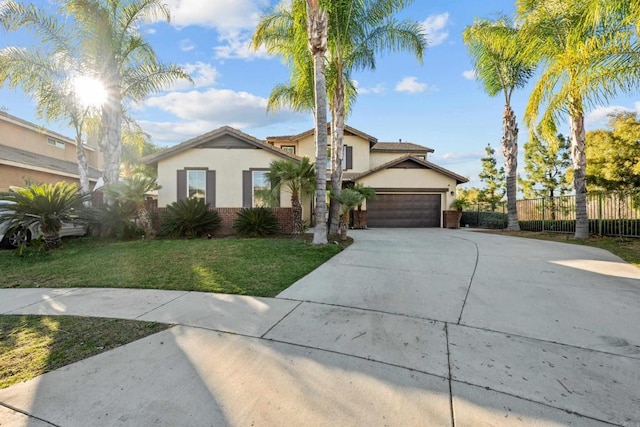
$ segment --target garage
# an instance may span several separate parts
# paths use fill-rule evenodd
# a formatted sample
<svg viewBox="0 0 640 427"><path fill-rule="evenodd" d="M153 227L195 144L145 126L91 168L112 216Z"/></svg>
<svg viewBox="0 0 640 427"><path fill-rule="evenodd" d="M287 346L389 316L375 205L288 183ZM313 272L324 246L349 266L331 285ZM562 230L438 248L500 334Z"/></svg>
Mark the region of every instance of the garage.
<svg viewBox="0 0 640 427"><path fill-rule="evenodd" d="M378 194L375 200L367 200L367 219L368 227L389 228L413 228L440 227L441 223L441 194Z"/></svg>

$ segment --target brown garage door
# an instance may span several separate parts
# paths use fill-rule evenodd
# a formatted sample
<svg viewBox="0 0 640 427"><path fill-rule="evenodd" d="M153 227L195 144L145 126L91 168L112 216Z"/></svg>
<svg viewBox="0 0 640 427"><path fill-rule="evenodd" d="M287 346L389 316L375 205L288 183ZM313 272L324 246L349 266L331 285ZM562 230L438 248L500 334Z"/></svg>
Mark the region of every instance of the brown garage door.
<svg viewBox="0 0 640 427"><path fill-rule="evenodd" d="M376 200L367 200L367 222L369 227L404 227L408 228L427 227L440 227L441 207L441 196L438 194L378 194Z"/></svg>

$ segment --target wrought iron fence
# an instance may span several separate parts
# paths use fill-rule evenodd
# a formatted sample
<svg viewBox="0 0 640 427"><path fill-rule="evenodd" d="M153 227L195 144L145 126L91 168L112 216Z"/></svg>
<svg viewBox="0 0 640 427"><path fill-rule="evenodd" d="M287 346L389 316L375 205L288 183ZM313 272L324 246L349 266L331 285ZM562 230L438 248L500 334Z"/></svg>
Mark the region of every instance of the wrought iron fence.
<svg viewBox="0 0 640 427"><path fill-rule="evenodd" d="M587 197L587 209L589 221L589 230L591 234L614 236L640 237L640 191L630 192L590 193ZM549 198L519 200L517 203L519 220L521 229L532 231L544 231L566 233L575 233L575 195Z"/></svg>

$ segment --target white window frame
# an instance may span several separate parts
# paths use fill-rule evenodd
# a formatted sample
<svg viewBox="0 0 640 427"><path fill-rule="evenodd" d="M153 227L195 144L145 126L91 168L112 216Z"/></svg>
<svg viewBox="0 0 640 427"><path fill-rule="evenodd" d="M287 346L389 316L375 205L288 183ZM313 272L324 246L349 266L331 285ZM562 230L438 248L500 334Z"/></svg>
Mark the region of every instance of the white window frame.
<svg viewBox="0 0 640 427"><path fill-rule="evenodd" d="M202 178L204 194L202 199L206 200L207 193L206 170L198 169L190 169L192 170L186 169L186 192L187 198L195 197L190 194L190 178L191 174L202 174L203 180Z"/></svg>
<svg viewBox="0 0 640 427"><path fill-rule="evenodd" d="M53 138L47 138L47 144L61 149L65 149L65 143L57 140Z"/></svg>
<svg viewBox="0 0 640 427"><path fill-rule="evenodd" d="M290 154L295 155L296 153L296 149L295 145L283 145L282 147L281 145L281 150L282 150Z"/></svg>

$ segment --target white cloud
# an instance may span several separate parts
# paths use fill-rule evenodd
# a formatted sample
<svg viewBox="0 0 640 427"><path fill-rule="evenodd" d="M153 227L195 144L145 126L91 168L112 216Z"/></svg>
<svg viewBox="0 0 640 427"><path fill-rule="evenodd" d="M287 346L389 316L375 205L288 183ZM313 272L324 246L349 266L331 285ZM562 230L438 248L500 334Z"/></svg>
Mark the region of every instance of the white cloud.
<svg viewBox="0 0 640 427"><path fill-rule="evenodd" d="M264 0L215 0L211 1L193 0L165 0L171 12L172 24L179 27L183 27L191 25L198 25L213 28L220 30L252 29L258 21L261 9L268 5L268 2Z"/></svg>
<svg viewBox="0 0 640 427"><path fill-rule="evenodd" d="M462 76L466 79L471 80L475 80L477 76L475 70L465 70L462 74Z"/></svg>
<svg viewBox="0 0 640 427"><path fill-rule="evenodd" d="M195 43L189 39L182 39L180 42L180 49L185 52L187 52L195 49L196 47Z"/></svg>
<svg viewBox="0 0 640 427"><path fill-rule="evenodd" d="M441 155L435 155L432 157L434 160L438 160L437 164L453 164L464 163L470 161L474 161L479 160L485 155L484 151L471 151L467 152L457 152L453 153L451 152L445 153Z"/></svg>
<svg viewBox="0 0 640 427"><path fill-rule="evenodd" d="M355 80L354 79L353 83L356 88L358 94L381 94L385 92L386 88L384 84L376 84L375 86L371 87L360 87L359 82Z"/></svg>
<svg viewBox="0 0 640 427"><path fill-rule="evenodd" d="M141 125L145 131L151 134L154 141L163 142L179 142L223 126L231 126L239 129L261 127L276 123L286 122L299 117L297 113L285 110L272 114L266 112L267 99L245 92L237 92L227 89L221 90L212 88L205 91L174 92L150 98L143 103L145 108L156 108L174 115L183 121L176 122L158 122L140 121Z"/></svg>
<svg viewBox="0 0 640 427"><path fill-rule="evenodd" d="M269 57L269 55L265 49L261 48L256 51L250 46L252 34L251 32L234 30L221 33L217 40L223 44L213 47L216 59L241 59L264 58Z"/></svg>
<svg viewBox="0 0 640 427"><path fill-rule="evenodd" d="M418 82L417 77L409 76L405 78L396 84L395 90L399 92L414 93L418 93L428 91L437 91L437 88L429 86L425 83Z"/></svg>
<svg viewBox="0 0 640 427"><path fill-rule="evenodd" d="M604 124L609 119L609 115L619 112L636 112L640 113L640 102L636 102L633 108L626 107L622 106L599 106L594 109L585 115L585 125L587 126Z"/></svg>
<svg viewBox="0 0 640 427"><path fill-rule="evenodd" d="M192 64L182 64L183 69L192 77L193 83L183 79L176 81L169 90L170 92L177 91L182 91L195 88L200 88L212 86L216 84L217 80L220 76L216 68L209 64L201 62L197 62Z"/></svg>
<svg viewBox="0 0 640 427"><path fill-rule="evenodd" d="M422 24L426 32L430 47L436 46L440 44L449 37L449 33L447 27L449 24L449 13L445 12L440 14L432 15L428 16Z"/></svg>
<svg viewBox="0 0 640 427"><path fill-rule="evenodd" d="M157 30L154 28L145 28L144 31L145 33L150 34L156 34Z"/></svg>

